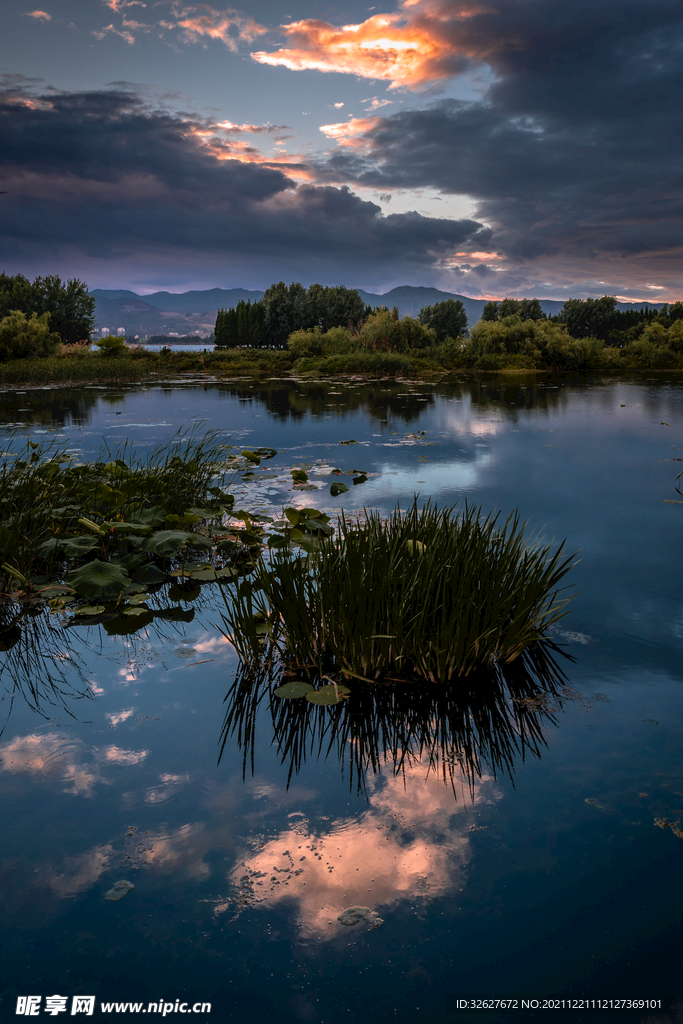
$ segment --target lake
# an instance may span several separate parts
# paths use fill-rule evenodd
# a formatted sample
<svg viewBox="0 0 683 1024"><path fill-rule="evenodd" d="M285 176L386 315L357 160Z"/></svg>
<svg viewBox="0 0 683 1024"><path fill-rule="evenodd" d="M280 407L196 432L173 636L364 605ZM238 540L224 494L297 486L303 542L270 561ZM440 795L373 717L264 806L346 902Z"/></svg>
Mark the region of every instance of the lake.
<svg viewBox="0 0 683 1024"><path fill-rule="evenodd" d="M420 751L395 741L412 710L401 707L388 731L380 702L340 740L329 729L338 709L296 708L268 695L251 703L239 686L236 655L219 629L222 604L217 584L184 605L191 621L159 622L134 635L109 636L98 626L72 626L65 613L26 618L23 642L2 654L0 765L4 828L0 893L4 913L2 1019L14 1019L18 997L33 995L69 997L96 996L94 1019L142 1020L141 1012L176 1015L186 1003L196 1021L311 1022L546 1022L563 1012L573 1021L674 1021L683 999L681 956L683 820L683 588L680 563L683 510L674 480L683 467L683 385L661 376L597 381L516 377L439 382L170 379L152 386L45 388L4 392L0 420L6 449L22 439L56 438L87 459L105 441L113 447L127 439L145 450L184 431L218 431L242 447L272 446L279 452L234 489L240 507L265 513L308 504L332 514L409 506L415 493L442 506L465 500L505 515L517 507L531 535L579 553L569 581L575 597L553 637L570 658L557 655L562 677L546 702L489 711L485 700L461 719L467 741ZM338 917L355 905L369 908L368 918L346 925ZM305 468L312 490L292 490L291 469ZM503 1008L473 1009L474 999L513 1000ZM437 732L439 709L423 714L422 728ZM138 1009L102 1010L101 1002L142 1004ZM333 480L347 480L349 492L331 497ZM366 483L351 485L353 470L368 474Z"/></svg>

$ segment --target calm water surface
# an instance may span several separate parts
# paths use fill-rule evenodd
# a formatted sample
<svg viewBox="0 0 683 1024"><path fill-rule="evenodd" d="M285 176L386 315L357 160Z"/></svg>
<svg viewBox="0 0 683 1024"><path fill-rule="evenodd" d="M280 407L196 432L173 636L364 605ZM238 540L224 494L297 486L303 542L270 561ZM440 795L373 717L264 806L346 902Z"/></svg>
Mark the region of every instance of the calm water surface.
<svg viewBox="0 0 683 1024"><path fill-rule="evenodd" d="M527 711L532 728L521 741L519 710L479 728L469 760L453 748L434 764L416 754L398 772L380 724L344 747L319 740L330 710L313 707L283 725L281 704L258 703L246 740L231 733L218 763L224 715L235 711L236 658L219 630L221 597L204 587L191 622L162 622L135 636L109 637L98 627L66 627L60 615L26 621L23 642L2 655L0 785L4 807L0 894L4 920L0 1019L13 1020L19 995L69 996L96 995L95 1019L143 1020L137 1013L102 1014L99 1002L212 1002L212 1013L192 1015L196 1021L317 1022L550 1021L556 1011L520 1009L522 998L661 998L661 1010L571 1011L574 1021L672 1021L683 992L681 943L683 839L675 831L683 820L683 589L680 564L683 515L674 480L683 467L683 386L673 379L604 382L366 383L169 381L153 387L42 389L3 393L0 420L7 437L54 437L89 456L105 441L150 448L181 430L219 430L241 445L278 448L250 486L236 489L243 508L280 511L284 505L314 505L328 512L409 505L415 492L442 505L466 499L506 514L517 506L532 532L580 553L571 577L577 595L555 638L575 660L562 659L563 687L549 703ZM456 1013L457 998L517 998L516 1012ZM332 469L366 471L368 481L335 499L329 492ZM343 926L337 917L354 904L369 907L384 923ZM291 468L306 467L317 492L291 491ZM122 878L135 886L117 903L103 897Z"/></svg>

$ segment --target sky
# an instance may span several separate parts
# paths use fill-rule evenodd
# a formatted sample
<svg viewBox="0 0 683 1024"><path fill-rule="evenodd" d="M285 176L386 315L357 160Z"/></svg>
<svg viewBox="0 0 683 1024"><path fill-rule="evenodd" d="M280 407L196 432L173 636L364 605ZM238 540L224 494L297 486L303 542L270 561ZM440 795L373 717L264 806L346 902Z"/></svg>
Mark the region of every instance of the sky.
<svg viewBox="0 0 683 1024"><path fill-rule="evenodd" d="M264 288L276 280L343 284L381 292L398 285L425 285L473 297L535 296L554 299L612 294L624 300L673 301L683 298L683 6L679 0L403 0L371 6L352 0L250 0L238 8L162 0L14 0L3 16L0 69L0 271L81 278L92 288L128 288L139 293L225 287Z"/></svg>

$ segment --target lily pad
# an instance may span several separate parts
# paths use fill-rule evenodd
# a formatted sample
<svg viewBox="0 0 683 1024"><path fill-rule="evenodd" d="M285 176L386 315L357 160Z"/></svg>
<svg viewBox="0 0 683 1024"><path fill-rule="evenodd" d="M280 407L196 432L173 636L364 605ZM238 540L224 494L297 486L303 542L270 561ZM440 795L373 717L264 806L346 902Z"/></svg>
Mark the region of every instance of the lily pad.
<svg viewBox="0 0 683 1024"><path fill-rule="evenodd" d="M123 615L130 616L139 616L144 615L149 613L149 609L143 606L135 606L131 607L128 607L123 610Z"/></svg>
<svg viewBox="0 0 683 1024"><path fill-rule="evenodd" d="M116 882L112 888L105 893L104 899L110 902L115 902L120 900L126 896L135 886L127 880L121 879Z"/></svg>
<svg viewBox="0 0 683 1024"><path fill-rule="evenodd" d="M84 605L74 610L74 614L80 616L88 616L99 615L105 611L105 605Z"/></svg>
<svg viewBox="0 0 683 1024"><path fill-rule="evenodd" d="M106 521L101 524L103 528L116 531L131 531L139 533L146 533L150 531L151 527L140 523L136 523L116 521Z"/></svg>
<svg viewBox="0 0 683 1024"><path fill-rule="evenodd" d="M197 535L191 533L187 531L175 530L158 530L147 537L142 546L142 550L163 557L168 557L176 554L179 549L183 544L190 543Z"/></svg>
<svg viewBox="0 0 683 1024"><path fill-rule="evenodd" d="M73 589L81 596L88 598L100 598L115 597L131 582L127 572L122 568L109 562L105 562L95 559L80 567L71 571L68 576Z"/></svg>
<svg viewBox="0 0 683 1024"><path fill-rule="evenodd" d="M74 594L72 588L57 584L55 584L40 588L39 593L40 597L48 599L65 596Z"/></svg>
<svg viewBox="0 0 683 1024"><path fill-rule="evenodd" d="M351 692L347 687L338 684L336 688L332 685L326 685L319 689L305 694L307 700L315 705L327 706L336 704L349 697Z"/></svg>
<svg viewBox="0 0 683 1024"><path fill-rule="evenodd" d="M300 680L296 680L279 686L274 692L275 696L285 699L299 698L305 696L314 689L310 683Z"/></svg>
<svg viewBox="0 0 683 1024"><path fill-rule="evenodd" d="M349 490L348 486L341 482L334 481L330 488L330 492L331 496L335 497Z"/></svg>
<svg viewBox="0 0 683 1024"><path fill-rule="evenodd" d="M164 582L168 578L168 574L153 563L148 563L141 566L134 571L132 578L136 583L143 584L147 584L151 585Z"/></svg>

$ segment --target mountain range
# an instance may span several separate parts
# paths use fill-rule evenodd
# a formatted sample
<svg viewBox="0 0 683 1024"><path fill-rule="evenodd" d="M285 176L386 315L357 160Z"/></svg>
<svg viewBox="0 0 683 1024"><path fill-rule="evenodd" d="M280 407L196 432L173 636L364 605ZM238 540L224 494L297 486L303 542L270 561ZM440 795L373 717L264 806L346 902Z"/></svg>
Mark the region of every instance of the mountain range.
<svg viewBox="0 0 683 1024"><path fill-rule="evenodd" d="M233 307L241 300L255 302L260 300L264 293L258 290L213 288L179 293L160 291L142 296L130 290L94 289L90 294L96 298L96 320L98 328L108 327L112 334L122 327L128 337L170 334L207 336L213 331L217 309ZM396 287L383 294L371 293L359 288L358 292L365 302L372 306L384 305L390 308L397 307L401 316L416 316L422 307L452 298L461 300L466 310L470 327L480 319L486 300L473 298L432 288L403 285ZM548 315L557 314L564 304L562 300L541 300L541 306ZM620 310L637 309L644 305L661 309L662 303L620 303L616 304Z"/></svg>

